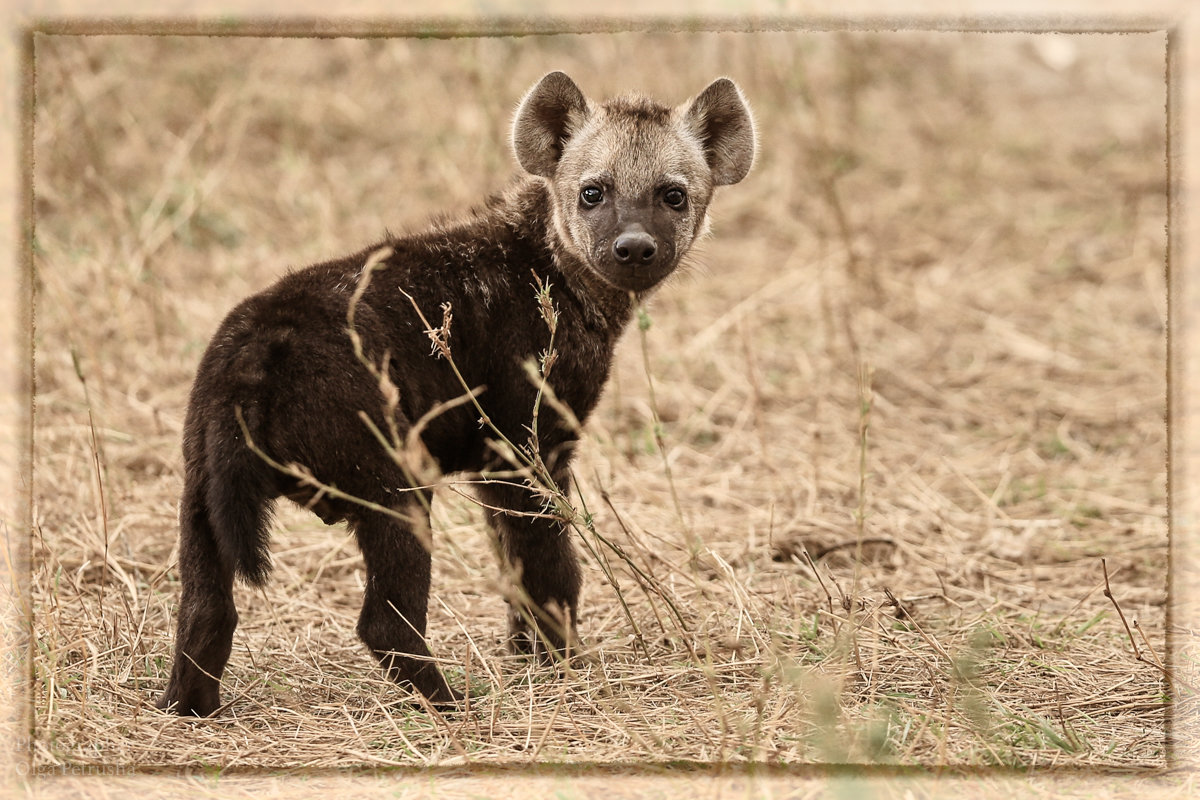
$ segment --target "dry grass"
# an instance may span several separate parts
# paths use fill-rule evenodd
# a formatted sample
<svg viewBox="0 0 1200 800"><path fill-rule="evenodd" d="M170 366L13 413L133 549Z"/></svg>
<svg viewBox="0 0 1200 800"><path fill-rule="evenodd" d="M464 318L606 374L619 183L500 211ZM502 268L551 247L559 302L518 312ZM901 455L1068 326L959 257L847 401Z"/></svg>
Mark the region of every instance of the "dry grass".
<svg viewBox="0 0 1200 800"><path fill-rule="evenodd" d="M632 35L469 40L38 39L35 150L37 309L34 575L36 764L196 768L405 766L545 762L859 762L938 765L1164 765L1165 680L1150 661L1164 654L1166 550L1163 36L1043 37L1004 35ZM180 476L179 432L191 376L208 336L233 303L289 268L343 253L495 190L513 171L505 126L519 92L550 67L568 70L592 96L638 87L675 102L722 73L738 79L757 110L762 156L749 180L717 197L713 236L688 271L653 297L641 327L629 333L575 469L585 565L584 658L565 676L503 653L501 585L477 507L452 490L437 497L430 641L472 703L462 714L424 714L385 681L353 634L364 573L354 542L299 510L283 512L274 539L276 574L265 592L237 589L241 618L219 718L189 724L150 707L166 679L178 585L173 552ZM1104 588L1101 557L1142 652L1140 662Z"/></svg>

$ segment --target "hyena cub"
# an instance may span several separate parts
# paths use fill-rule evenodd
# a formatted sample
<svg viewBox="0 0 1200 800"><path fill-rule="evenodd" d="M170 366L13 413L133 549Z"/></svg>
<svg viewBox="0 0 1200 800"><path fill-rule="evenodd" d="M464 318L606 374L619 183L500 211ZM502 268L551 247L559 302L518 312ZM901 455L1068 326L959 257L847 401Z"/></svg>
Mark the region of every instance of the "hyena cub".
<svg viewBox="0 0 1200 800"><path fill-rule="evenodd" d="M414 688L438 705L462 699L432 663L424 640L431 565L427 534L430 488L379 440L417 441L440 473L513 471L496 442L502 438L540 454L559 490L568 489L568 462L582 422L595 406L610 367L614 346L640 298L672 272L703 230L714 187L741 181L755 158L755 133L748 107L734 82L719 78L692 100L672 109L635 95L600 103L587 100L567 74L550 72L520 102L511 133L516 158L529 175L462 220L382 243L359 254L296 271L236 307L220 325L198 367L184 427L185 482L181 502L179 567L182 584L174 665L159 706L183 715L210 715L220 706L219 687L237 621L232 589L235 575L260 586L269 574L269 516L275 500L285 496L310 508L326 522L346 521L357 538L366 568L366 589L357 631L392 679ZM480 481L475 489L497 538L505 569L518 576L522 589L510 606L510 634L516 650L531 651L542 641L559 653L573 640L580 576L568 533L530 482L511 478ZM526 365L551 349L556 355L542 391ZM547 293L557 315L552 342L546 313ZM363 290L364 266L386 253ZM312 481L279 468L302 464ZM347 319L353 303L353 338Z"/></svg>

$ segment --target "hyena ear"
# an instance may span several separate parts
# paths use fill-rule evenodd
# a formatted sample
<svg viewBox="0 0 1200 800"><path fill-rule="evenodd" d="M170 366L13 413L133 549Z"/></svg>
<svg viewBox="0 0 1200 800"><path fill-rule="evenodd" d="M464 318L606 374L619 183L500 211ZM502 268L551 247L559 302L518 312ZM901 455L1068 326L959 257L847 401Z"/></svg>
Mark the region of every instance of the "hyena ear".
<svg viewBox="0 0 1200 800"><path fill-rule="evenodd" d="M755 158L756 138L753 120L747 103L735 83L727 78L718 78L692 100L684 112L684 121L701 142L710 168L714 185L726 185L740 182L749 171Z"/></svg>
<svg viewBox="0 0 1200 800"><path fill-rule="evenodd" d="M587 112L587 101L577 86L565 73L557 71L546 75L528 92L520 103L514 119L512 134L513 146L518 162L529 173L549 178L554 175L566 141Z"/></svg>

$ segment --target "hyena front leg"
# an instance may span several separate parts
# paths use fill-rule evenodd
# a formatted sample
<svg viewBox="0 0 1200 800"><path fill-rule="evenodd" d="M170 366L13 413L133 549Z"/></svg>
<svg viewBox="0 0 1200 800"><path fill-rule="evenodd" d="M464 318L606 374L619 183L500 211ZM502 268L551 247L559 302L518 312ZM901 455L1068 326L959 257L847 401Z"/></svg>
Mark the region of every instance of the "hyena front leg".
<svg viewBox="0 0 1200 800"><path fill-rule="evenodd" d="M414 688L436 705L454 705L464 696L449 686L435 664L425 640L431 572L431 554L415 531L421 529L427 537L429 530L427 508L419 503L414 493L411 501L402 505L403 513L412 521L405 521L378 511L356 511L351 522L364 558L367 576L363 604L357 628L358 635L379 660L389 678L401 684Z"/></svg>
<svg viewBox="0 0 1200 800"><path fill-rule="evenodd" d="M484 484L480 492L489 523L497 535L503 572L520 575L520 587L528 603L519 598L510 599L509 624L509 648L517 653L536 654L547 657L553 652L561 655L578 649L576 619L581 579L578 565L567 527L545 507L545 497L525 486L503 483ZM556 479L562 492L569 491L569 478L564 474Z"/></svg>

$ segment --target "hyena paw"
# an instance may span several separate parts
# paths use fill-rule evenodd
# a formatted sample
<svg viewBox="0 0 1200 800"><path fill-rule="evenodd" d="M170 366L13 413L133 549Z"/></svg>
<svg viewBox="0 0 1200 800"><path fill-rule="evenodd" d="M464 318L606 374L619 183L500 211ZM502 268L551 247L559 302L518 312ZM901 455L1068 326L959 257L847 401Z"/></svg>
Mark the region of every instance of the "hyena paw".
<svg viewBox="0 0 1200 800"><path fill-rule="evenodd" d="M527 609L511 607L508 616L509 633L507 642L509 651L517 655L536 656L547 663L551 663L566 659L578 653L580 645L572 613L562 613L563 607L551 600L543 608L540 614Z"/></svg>
<svg viewBox="0 0 1200 800"><path fill-rule="evenodd" d="M189 691L180 689L171 684L155 703L156 708L166 712L176 714L182 717L205 717L210 716L220 708L219 691L215 688L202 687L193 689Z"/></svg>

